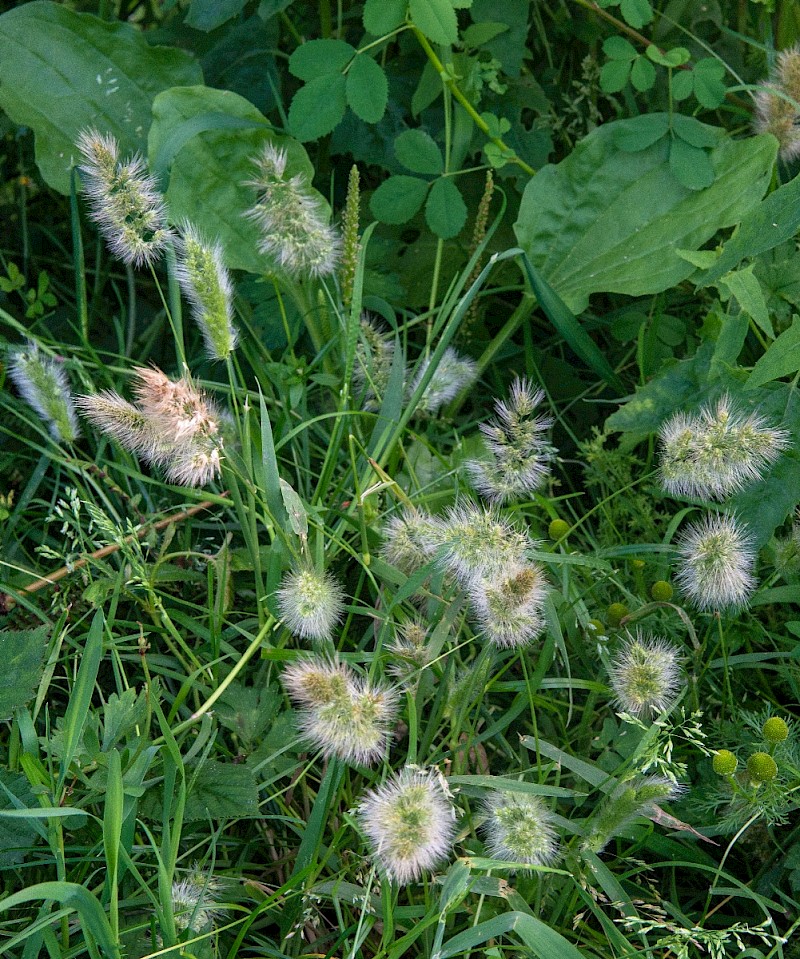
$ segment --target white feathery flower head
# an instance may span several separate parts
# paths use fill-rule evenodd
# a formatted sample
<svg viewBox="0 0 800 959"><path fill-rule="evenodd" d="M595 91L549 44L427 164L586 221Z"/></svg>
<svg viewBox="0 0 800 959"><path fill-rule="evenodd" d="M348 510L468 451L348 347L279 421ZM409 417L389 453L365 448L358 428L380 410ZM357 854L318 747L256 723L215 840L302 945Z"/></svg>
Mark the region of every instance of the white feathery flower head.
<svg viewBox="0 0 800 959"><path fill-rule="evenodd" d="M327 217L321 198L313 191L304 173L286 178L287 152L269 141L254 162L257 168L257 176L246 185L254 187L259 195L256 203L245 215L256 223L262 232L258 250L268 256L293 277L317 277L329 274L335 269L340 253L340 241L338 235L327 223Z"/></svg>
<svg viewBox="0 0 800 959"><path fill-rule="evenodd" d="M755 103L753 126L757 133L771 133L779 142L781 158L788 163L800 156L800 67L800 44L779 52L775 68L766 81L760 84L754 97Z"/></svg>
<svg viewBox="0 0 800 959"><path fill-rule="evenodd" d="M637 629L635 635L629 635L611 658L609 670L611 685L616 695L618 704L622 710L634 716L658 715L667 712L675 703L683 681L679 650L665 639L648 635Z"/></svg>
<svg viewBox="0 0 800 959"><path fill-rule="evenodd" d="M335 756L346 762L368 764L377 761L385 754L397 707L397 697L394 689L370 682L360 677L348 665L315 657L297 661L284 671L283 681L288 693L298 705L300 725L305 737L329 756Z"/></svg>
<svg viewBox="0 0 800 959"><path fill-rule="evenodd" d="M494 508L480 506L468 500L459 503L448 510L443 525L442 536L445 547L443 562L446 569L453 574L462 585L470 586L475 578L495 579L506 571L526 562L529 554L535 545L526 534L517 529Z"/></svg>
<svg viewBox="0 0 800 959"><path fill-rule="evenodd" d="M499 860L518 862L522 864L543 866L552 863L558 852L558 840L551 813L541 798L535 795L512 792L496 792L485 802L486 819L483 826L490 855Z"/></svg>
<svg viewBox="0 0 800 959"><path fill-rule="evenodd" d="M450 856L455 830L455 810L435 771L408 766L381 786L366 793L359 807L359 818L375 858L389 877L400 885L412 882Z"/></svg>
<svg viewBox="0 0 800 959"><path fill-rule="evenodd" d="M384 544L381 553L385 561L409 576L432 560L443 541L442 522L423 510L408 507L399 515L392 516L383 527Z"/></svg>
<svg viewBox="0 0 800 959"><path fill-rule="evenodd" d="M536 411L545 397L544 390L535 389L524 379L516 379L512 385L509 403L501 401L495 403L497 419L480 427L490 455L490 460L474 460L467 463L476 489L491 502L501 504L516 500L540 488L549 474L555 450L546 440L546 434L553 422L552 417L539 415Z"/></svg>
<svg viewBox="0 0 800 959"><path fill-rule="evenodd" d="M194 318L204 338L207 355L212 359L225 360L236 347L238 335L233 323L233 286L224 260L222 247L219 241L208 242L193 225L186 223L181 230L176 276L184 293L191 305Z"/></svg>
<svg viewBox="0 0 800 959"><path fill-rule="evenodd" d="M695 523L689 525L682 534L678 546L679 567L676 579L682 590L700 610L736 609L745 606L756 585L756 580L753 574L755 551L751 537L744 527L734 516L712 513Z"/></svg>
<svg viewBox="0 0 800 959"><path fill-rule="evenodd" d="M310 566L303 566L284 575L280 586L276 592L277 603L281 617L289 630L295 635L316 640L328 639L342 615L344 605L342 589L333 576L324 572L319 572Z"/></svg>
<svg viewBox="0 0 800 959"><path fill-rule="evenodd" d="M9 375L22 396L45 422L52 437L57 441L72 443L80 436L79 427L72 397L66 375L61 365L54 359L45 357L34 343L30 342L27 347L13 350L9 358Z"/></svg>
<svg viewBox="0 0 800 959"><path fill-rule="evenodd" d="M223 445L221 430L221 414L212 401L194 383L188 375L172 382L161 370L140 368L134 371L137 405L132 405L112 391L79 397L77 404L95 426L150 464L163 468L168 482L190 486L202 486L214 480L220 473Z"/></svg>
<svg viewBox="0 0 800 959"><path fill-rule="evenodd" d="M148 265L159 259L173 235L167 224L164 202L154 180L147 172L145 161L138 155L123 163L119 157L119 145L113 136L100 134L95 128L81 131L76 144L85 161L79 166L91 214L113 255L134 266Z"/></svg>
<svg viewBox="0 0 800 959"><path fill-rule="evenodd" d="M498 575L491 578L476 577L472 582L469 593L473 609L483 632L491 642L500 647L516 647L528 644L540 634L544 628L542 614L547 588L543 570L535 563L514 563Z"/></svg>
<svg viewBox="0 0 800 959"><path fill-rule="evenodd" d="M171 902L176 929L180 932L188 930L199 934L211 931L225 912L225 908L215 901L222 888L222 882L202 870L196 863L183 878L172 883Z"/></svg>
<svg viewBox="0 0 800 959"><path fill-rule="evenodd" d="M679 412L662 425L659 435L661 451L661 476L664 487L670 494L721 499L744 488L761 478L766 470L789 444L788 434L783 430L769 427L759 413L746 414L736 409L728 396L724 395L712 406L705 406L696 417Z"/></svg>
<svg viewBox="0 0 800 959"><path fill-rule="evenodd" d="M451 347L447 347L442 355L440 361L419 402L417 411L431 415L435 414L445 405L474 383L477 377L477 365L472 359L460 355ZM430 358L426 358L420 365L414 378L408 389L408 395L412 396L426 374L430 364Z"/></svg>

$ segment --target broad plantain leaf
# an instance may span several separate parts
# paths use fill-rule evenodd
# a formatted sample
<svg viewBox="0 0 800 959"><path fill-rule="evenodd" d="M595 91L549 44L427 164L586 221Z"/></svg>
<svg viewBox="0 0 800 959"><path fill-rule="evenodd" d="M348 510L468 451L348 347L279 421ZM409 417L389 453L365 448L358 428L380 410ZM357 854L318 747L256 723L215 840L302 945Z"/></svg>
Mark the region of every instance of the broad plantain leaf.
<svg viewBox="0 0 800 959"><path fill-rule="evenodd" d="M691 274L694 267L674 251L678 248L695 251L719 229L739 222L759 201L767 187L775 158L776 142L767 134L740 141L724 139L710 153L715 179L706 189L690 190L678 182L669 167L669 138L663 138L636 153L620 151L616 137L638 127L638 120L607 123L586 137L562 163L545 167L526 185L515 230L520 244L573 313L583 312L593 292L614 292L636 295L654 294L675 285Z"/></svg>
<svg viewBox="0 0 800 959"><path fill-rule="evenodd" d="M149 45L142 31L126 23L106 22L88 14L77 14L61 4L38 0L11 9L0 17L0 106L14 122L28 126L36 133L36 161L47 184L66 195L70 192L70 170L78 155L74 145L80 130L92 126L117 138L123 155L145 150L153 100L159 92L174 85L202 83L201 68L183 50Z"/></svg>

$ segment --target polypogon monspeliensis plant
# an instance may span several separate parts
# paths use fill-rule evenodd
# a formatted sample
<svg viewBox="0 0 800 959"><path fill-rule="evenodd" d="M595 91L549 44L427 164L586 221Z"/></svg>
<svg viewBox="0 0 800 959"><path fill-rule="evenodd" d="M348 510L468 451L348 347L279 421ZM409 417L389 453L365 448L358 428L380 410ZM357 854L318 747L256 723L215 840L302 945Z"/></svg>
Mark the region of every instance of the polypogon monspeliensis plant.
<svg viewBox="0 0 800 959"><path fill-rule="evenodd" d="M542 799L535 795L512 792L495 792L486 802L484 808L486 816L483 827L488 849L492 857L501 860L520 863L529 866L545 866L553 862L558 853L558 837L552 815Z"/></svg>
<svg viewBox="0 0 800 959"><path fill-rule="evenodd" d="M611 685L616 695L617 706L624 712L636 717L645 718L656 717L670 710L675 703L680 691L683 677L679 650L667 640L637 630L633 636L629 633L611 657L608 669Z"/></svg>
<svg viewBox="0 0 800 959"><path fill-rule="evenodd" d="M682 590L696 607L702 610L735 610L743 608L757 585L754 570L756 552L752 537L745 525L734 516L720 513L711 513L694 523L689 524L681 534L678 543L678 565L675 579Z"/></svg>
<svg viewBox="0 0 800 959"><path fill-rule="evenodd" d="M276 593L278 609L287 628L296 636L318 640L330 639L334 628L341 618L344 606L343 589L330 573L317 571L313 566L306 564L285 574Z"/></svg>

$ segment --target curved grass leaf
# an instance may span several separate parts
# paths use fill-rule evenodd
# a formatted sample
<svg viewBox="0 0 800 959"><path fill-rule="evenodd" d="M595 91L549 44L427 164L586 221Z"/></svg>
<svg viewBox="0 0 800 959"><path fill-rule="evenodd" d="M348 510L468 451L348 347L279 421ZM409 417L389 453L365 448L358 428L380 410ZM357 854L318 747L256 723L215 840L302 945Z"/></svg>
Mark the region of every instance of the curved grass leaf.
<svg viewBox="0 0 800 959"><path fill-rule="evenodd" d="M77 156L74 144L81 129L92 126L117 138L123 155L145 150L153 100L159 92L173 85L202 83L201 69L188 54L173 48L150 46L142 31L128 24L104 21L87 14L78 14L59 4L39 0L12 8L0 18L0 107L17 123L31 127L36 135L36 161L46 182L61 193L70 194L70 170Z"/></svg>

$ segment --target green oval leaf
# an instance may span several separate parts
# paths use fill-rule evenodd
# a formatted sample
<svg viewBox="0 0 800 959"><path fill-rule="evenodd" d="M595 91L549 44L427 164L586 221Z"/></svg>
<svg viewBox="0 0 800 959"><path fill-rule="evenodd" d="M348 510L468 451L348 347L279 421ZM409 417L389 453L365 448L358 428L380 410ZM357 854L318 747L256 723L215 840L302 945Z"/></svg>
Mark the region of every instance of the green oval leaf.
<svg viewBox="0 0 800 959"><path fill-rule="evenodd" d="M0 106L14 122L32 128L36 138L36 160L45 182L65 195L70 193L70 170L78 155L74 145L80 130L92 126L117 138L123 155L145 150L153 100L160 91L176 85L202 83L201 69L189 55L173 48L150 46L142 31L123 23L103 21L89 14L76 14L64 6L41 0L16 7L0 16Z"/></svg>
<svg viewBox="0 0 800 959"><path fill-rule="evenodd" d="M467 209L460 192L453 180L448 178L442 178L435 181L432 186L426 202L426 221L431 230L442 239L449 239L455 237L463 228L467 215Z"/></svg>
<svg viewBox="0 0 800 959"><path fill-rule="evenodd" d="M246 0L192 0L188 13L184 22L188 27L205 32L211 32L234 17L238 15L245 6Z"/></svg>
<svg viewBox="0 0 800 959"><path fill-rule="evenodd" d="M328 38L312 40L303 43L293 52L289 59L289 70L295 76L305 81L309 81L341 72L357 52L350 44L341 40Z"/></svg>
<svg viewBox="0 0 800 959"><path fill-rule="evenodd" d="M709 155L704 149L696 147L679 138L674 138L671 143L669 161L670 168L679 182L689 189L696 191L709 186L713 183L715 176L713 167Z"/></svg>
<svg viewBox="0 0 800 959"><path fill-rule="evenodd" d="M330 133L343 119L346 108L346 84L345 77L339 74L315 78L310 81L296 93L290 106L288 118L290 133L302 142L308 142Z"/></svg>
<svg viewBox="0 0 800 959"><path fill-rule="evenodd" d="M388 81L385 73L375 60L367 55L361 55L356 58L347 74L346 83L346 95L348 105L361 120L368 123L377 123L383 118L388 99Z"/></svg>
<svg viewBox="0 0 800 959"><path fill-rule="evenodd" d="M622 37L614 35L607 38L603 43L602 49L606 56L613 60L626 61L633 61L637 56L637 50L629 41Z"/></svg>
<svg viewBox="0 0 800 959"><path fill-rule="evenodd" d="M656 78L656 72L654 67L651 62L644 57L640 56L635 60L631 69L631 82L634 88L641 92L647 91L654 86Z"/></svg>
<svg viewBox="0 0 800 959"><path fill-rule="evenodd" d="M451 45L456 43L458 39L458 28L456 15L450 0L410 0L409 9L412 21L427 38L436 43L444 45Z"/></svg>
<svg viewBox="0 0 800 959"><path fill-rule="evenodd" d="M600 74L600 86L603 91L609 93L619 92L626 86L630 74L631 66L629 61L617 60L611 60L603 65Z"/></svg>
<svg viewBox="0 0 800 959"><path fill-rule="evenodd" d="M429 134L421 130L413 129L402 132L396 139L394 145L395 155L401 164L413 172L423 174L438 175L444 171L444 161L440 148Z"/></svg>
<svg viewBox="0 0 800 959"><path fill-rule="evenodd" d="M366 0L363 11L363 24L366 31L376 37L389 33L394 30L404 22L408 5L408 0Z"/></svg>
<svg viewBox="0 0 800 959"><path fill-rule="evenodd" d="M389 178L376 189L370 201L370 207L374 216L382 222L389 224L402 224L411 219L420 210L429 186L428 182L412 176L398 175Z"/></svg>

